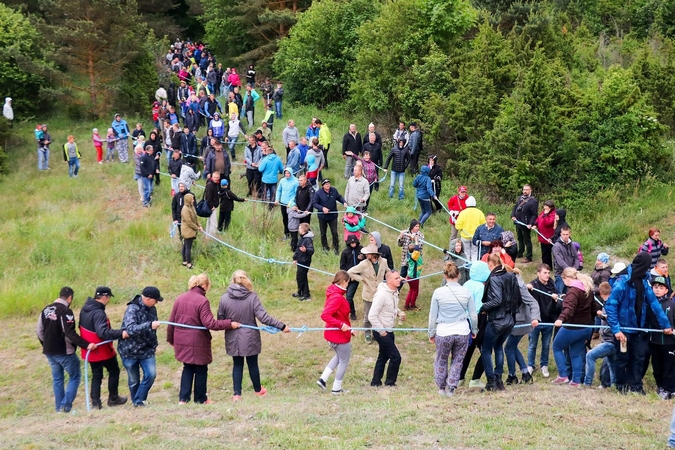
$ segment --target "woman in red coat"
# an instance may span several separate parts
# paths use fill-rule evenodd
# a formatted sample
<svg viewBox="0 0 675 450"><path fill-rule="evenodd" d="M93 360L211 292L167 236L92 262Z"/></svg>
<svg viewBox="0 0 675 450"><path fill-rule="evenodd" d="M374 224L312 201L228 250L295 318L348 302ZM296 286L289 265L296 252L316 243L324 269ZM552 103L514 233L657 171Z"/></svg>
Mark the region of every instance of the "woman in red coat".
<svg viewBox="0 0 675 450"><path fill-rule="evenodd" d="M352 332L349 318L350 312L350 307L345 295L350 279L348 272L342 270L337 272L331 285L327 288L325 305L321 317L327 328L336 328L340 330L324 330L324 337L336 354L327 365L317 383L322 389L326 390L326 383L332 372L336 371L332 389L332 394L340 394L345 392L342 388L342 381L348 365L351 353L351 341Z"/></svg>
<svg viewBox="0 0 675 450"><path fill-rule="evenodd" d="M240 324L229 320L215 320L211 311L209 301L205 295L212 285L206 274L201 274L190 277L188 285L189 290L176 299L169 319L171 322L198 327L204 327L208 329L199 329L180 327L169 325L167 329L167 342L174 347L176 359L184 364L181 379L179 398L179 404L189 403L194 381L194 403L207 404L212 403L207 397L207 382L208 364L212 363L211 340L210 329L215 331L239 328Z"/></svg>
<svg viewBox="0 0 675 450"><path fill-rule="evenodd" d="M552 258L552 248L554 243L550 241L554 235L555 227L555 223L556 209L553 201L547 200L544 204L543 210L535 222L533 226L540 234L538 234L538 239L540 243L542 255L542 263L547 264L551 270L553 269Z"/></svg>

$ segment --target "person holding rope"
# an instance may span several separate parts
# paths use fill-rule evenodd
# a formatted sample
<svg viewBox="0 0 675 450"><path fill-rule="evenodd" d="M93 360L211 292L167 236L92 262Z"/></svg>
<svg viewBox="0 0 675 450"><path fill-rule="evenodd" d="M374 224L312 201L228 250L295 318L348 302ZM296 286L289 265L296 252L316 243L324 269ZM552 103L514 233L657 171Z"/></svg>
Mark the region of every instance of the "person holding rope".
<svg viewBox="0 0 675 450"><path fill-rule="evenodd" d="M420 229L421 228L419 220L412 219L408 229L400 232L397 242L398 246L401 247L401 268L400 272L401 278L407 277L408 271L408 267L409 247L411 244L420 246L420 252L423 248L424 236Z"/></svg>
<svg viewBox="0 0 675 450"><path fill-rule="evenodd" d="M325 328L334 328L334 330L324 330L324 337L336 354L325 368L317 383L325 391L328 379L335 370L335 377L331 392L336 395L347 392L342 387L342 382L349 363L351 352L351 337L356 333L351 330L350 315L350 306L345 297L345 293L350 280L349 274L345 270L341 270L336 273L331 285L326 289L326 299L321 318L325 323Z"/></svg>
<svg viewBox="0 0 675 450"><path fill-rule="evenodd" d="M210 404L211 400L207 396L207 388L208 366L212 361L211 342L212 338L209 330L219 331L239 328L240 324L227 319L221 320L214 319L206 293L211 289L211 283L206 273L191 276L188 282L188 291L177 297L174 303L169 320L171 322L194 327L202 327L206 329L199 329L167 325L167 341L174 349L176 360L183 363L179 396L179 405L189 403L194 386L194 403L201 404Z"/></svg>
<svg viewBox="0 0 675 450"><path fill-rule="evenodd" d="M116 148L119 160L123 163L127 163L129 158L128 153L128 138L130 131L127 122L121 118L121 116L118 112L114 117L111 126L117 139Z"/></svg>
<svg viewBox="0 0 675 450"><path fill-rule="evenodd" d="M531 294L538 303L541 319L545 323L553 323L561 313L561 305L558 301L559 298L555 284L550 278L551 268L546 264L540 264L537 268L537 277L525 286L531 291ZM549 326L534 327L529 335L528 356L528 371L531 375L536 368L535 364L537 348L540 336L542 345L540 357L540 367L541 373L544 378L549 378L550 374L548 368L550 349L550 345L553 332L553 328Z"/></svg>
<svg viewBox="0 0 675 450"><path fill-rule="evenodd" d="M416 196L421 208L421 211L419 219L420 225L423 226L426 221L432 214L432 208L431 204L432 200L437 200L437 198L433 188L433 184L429 174L430 174L430 170L429 166L425 165L421 167L421 173L414 179L412 186L417 189Z"/></svg>
<svg viewBox="0 0 675 450"><path fill-rule="evenodd" d="M491 252L491 244L495 241L499 240L501 243L501 234L504 230L500 225L496 223L496 214L493 212L489 212L485 217L485 223L480 225L477 227L472 239L472 244L480 249L478 256L478 258L482 260L483 256Z"/></svg>
<svg viewBox="0 0 675 450"><path fill-rule="evenodd" d="M336 255L340 255L337 225L337 203L340 202L345 207L349 206L345 200L334 187L331 187L331 181L325 178L321 183L321 188L315 194L313 198L313 207L319 212L318 217L320 229L322 249L326 252L330 252L330 247L328 246L327 233L327 228L331 227L332 243L333 250Z"/></svg>
<svg viewBox="0 0 675 450"><path fill-rule="evenodd" d="M511 220L520 222L522 224L516 224L516 228L518 239L518 253L517 257L523 257L522 262L527 263L532 262L532 253L531 230L537 219L538 215L538 201L532 194L532 190L531 185L527 184L523 186L522 195L514 205L511 216Z"/></svg>
<svg viewBox="0 0 675 450"><path fill-rule="evenodd" d="M353 207L360 211L363 211L370 197L371 188L368 181L366 179L362 174L362 170L363 166L357 164L354 168L354 175L350 177L347 183L344 196L347 204L351 207Z"/></svg>
<svg viewBox="0 0 675 450"><path fill-rule="evenodd" d="M550 267L553 267L552 252L554 242L552 239L555 233L555 223L556 211L554 202L548 199L545 203L542 211L535 221L532 227L537 233L542 255L542 263L546 264Z"/></svg>
<svg viewBox="0 0 675 450"><path fill-rule="evenodd" d="M227 354L233 358L232 376L233 380L233 401L239 401L242 397L242 388L244 364L245 359L256 396L262 397L267 394L267 389L261 385L258 361L258 357L261 352L261 344L260 331L251 327L257 327L257 320L266 325L280 329L285 333L290 333L290 327L269 315L263 306L257 293L253 291L253 285L246 272L237 269L233 274L226 292L220 299L217 316L218 320L228 319L247 326L225 331L225 345Z"/></svg>
<svg viewBox="0 0 675 450"><path fill-rule="evenodd" d="M364 143L362 149L364 157L367 151L370 156L370 161L371 159L375 166L374 182L374 190L379 191L379 183L377 183L379 176L379 172L377 167L382 165L382 148L381 137L379 141L375 132L373 131L368 134L368 141Z"/></svg>
<svg viewBox="0 0 675 450"><path fill-rule="evenodd" d="M108 396L107 405L111 407L125 404L128 399L118 394L119 380L120 371L115 350L112 342L100 345L103 341L111 341L130 338L128 332L122 329L116 330L111 328L110 321L105 311L106 306L114 295L109 287L101 286L96 289L94 298L88 297L80 313L80 333L82 338L97 345L97 349L91 350L88 359L92 372L92 376L90 396L92 407L98 410L102 409L101 394L101 388L104 367L108 372ZM86 359L87 350L81 349L82 358Z"/></svg>
<svg viewBox="0 0 675 450"><path fill-rule="evenodd" d="M451 233L450 240L451 241L457 237L458 231L455 225L457 219L462 210L467 209L466 202L468 198L467 190L466 186L460 186L458 189L458 194L454 195L448 200L447 205L449 212L450 217L449 219L452 229Z"/></svg>
<svg viewBox="0 0 675 450"><path fill-rule="evenodd" d="M441 396L452 396L459 383L462 366L469 344L470 336L475 339L478 332L477 315L472 294L469 290L458 283L460 274L457 266L452 262L446 262L444 268L445 285L435 290L431 300L428 325L429 329L428 333L430 342L434 343L436 347L436 356L434 367L435 381ZM448 360L451 353L452 355L450 370L448 370Z"/></svg>
<svg viewBox="0 0 675 450"><path fill-rule="evenodd" d="M562 273L567 267L579 270L579 260L577 256L577 252L574 248L571 238L571 231L569 227L566 226L561 229L560 239L553 245L553 256L555 264L555 283L558 294L562 294L565 293L567 289L562 279Z"/></svg>

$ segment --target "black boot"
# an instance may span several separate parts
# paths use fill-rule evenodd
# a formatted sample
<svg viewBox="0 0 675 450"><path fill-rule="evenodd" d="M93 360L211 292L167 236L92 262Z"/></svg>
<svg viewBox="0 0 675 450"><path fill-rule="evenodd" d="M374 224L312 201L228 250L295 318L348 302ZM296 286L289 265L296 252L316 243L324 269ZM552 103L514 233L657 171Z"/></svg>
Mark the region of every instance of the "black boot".
<svg viewBox="0 0 675 450"><path fill-rule="evenodd" d="M92 409L97 410L101 410L102 408L102 403L100 399L94 400L96 399L91 399L91 405Z"/></svg>
<svg viewBox="0 0 675 450"><path fill-rule="evenodd" d="M499 376L495 378L495 382L496 388L498 391L504 391L505 389L504 384L502 381L500 376Z"/></svg>
<svg viewBox="0 0 675 450"><path fill-rule="evenodd" d="M515 385L519 384L519 381L516 375L508 375L507 379L506 380L506 385ZM524 380L524 377L523 378Z"/></svg>
<svg viewBox="0 0 675 450"><path fill-rule="evenodd" d="M488 381L486 385L485 386L484 391L495 391L497 390L496 386L496 382L494 377L492 378L488 378Z"/></svg>
<svg viewBox="0 0 675 450"><path fill-rule="evenodd" d="M532 384L533 382L533 380L532 375L527 372L525 373L523 373L521 382L524 384Z"/></svg>
<svg viewBox="0 0 675 450"><path fill-rule="evenodd" d="M109 397L107 404L111 407L116 406L122 405L126 403L128 399L124 396L119 396L119 395L115 398Z"/></svg>

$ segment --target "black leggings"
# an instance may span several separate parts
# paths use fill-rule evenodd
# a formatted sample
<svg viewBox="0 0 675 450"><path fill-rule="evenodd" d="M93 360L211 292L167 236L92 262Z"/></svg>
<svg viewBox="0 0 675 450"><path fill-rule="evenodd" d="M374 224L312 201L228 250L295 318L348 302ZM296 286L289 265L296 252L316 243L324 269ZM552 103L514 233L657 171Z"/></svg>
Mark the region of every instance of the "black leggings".
<svg viewBox="0 0 675 450"><path fill-rule="evenodd" d="M233 356L233 368L232 372L233 382L233 393L240 396L242 392L242 387L244 364L244 357L241 356ZM258 361L258 355L254 355L245 357L248 367L249 373L255 392L261 392L261 385Z"/></svg>
<svg viewBox="0 0 675 450"><path fill-rule="evenodd" d="M480 314L478 317L478 324L479 330L475 339L473 339L467 350L463 363L460 375L460 379L464 380L472 358L474 351L478 348L480 352L487 323L487 314ZM479 356L471 380L477 380L481 378L484 372L482 357Z"/></svg>
<svg viewBox="0 0 675 450"><path fill-rule="evenodd" d="M192 245L195 239L196 238L191 238L189 239L185 238L183 239L183 243L182 252L183 262L192 263L191 256Z"/></svg>

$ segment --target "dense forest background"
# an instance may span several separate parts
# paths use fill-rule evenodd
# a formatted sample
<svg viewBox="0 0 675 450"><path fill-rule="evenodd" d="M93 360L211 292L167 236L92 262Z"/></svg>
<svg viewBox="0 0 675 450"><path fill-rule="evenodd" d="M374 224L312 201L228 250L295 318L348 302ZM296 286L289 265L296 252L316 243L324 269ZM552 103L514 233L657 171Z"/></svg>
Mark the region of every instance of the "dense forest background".
<svg viewBox="0 0 675 450"><path fill-rule="evenodd" d="M284 80L288 101L367 116L389 126L400 120L421 122L427 148L444 155L448 173L487 187L498 197L535 178L538 190L567 192L581 196L612 186L624 187L652 179L670 181L673 163L673 134L675 130L675 3L671 0L556 0L529 1L487 0L172 0L5 0L0 6L0 91L13 97L16 115L26 117L58 108L73 117L111 116L115 109L128 113L145 113L163 73L162 64L169 43L179 37L206 41L219 60L229 67L256 64L260 75Z"/></svg>

